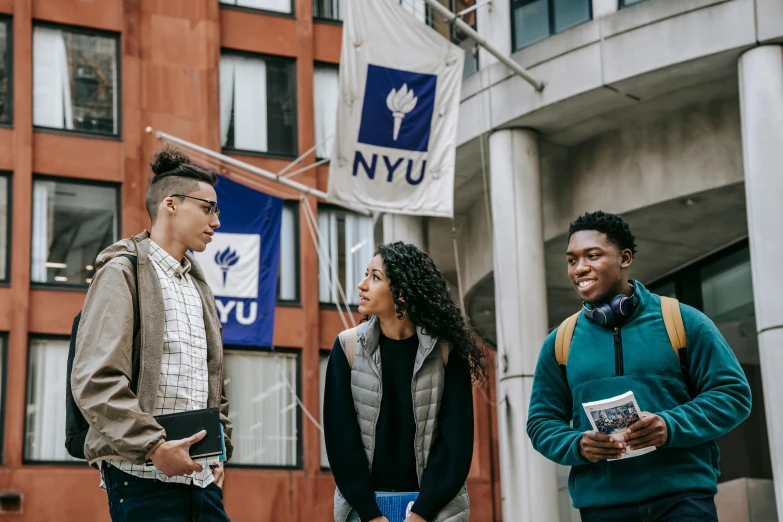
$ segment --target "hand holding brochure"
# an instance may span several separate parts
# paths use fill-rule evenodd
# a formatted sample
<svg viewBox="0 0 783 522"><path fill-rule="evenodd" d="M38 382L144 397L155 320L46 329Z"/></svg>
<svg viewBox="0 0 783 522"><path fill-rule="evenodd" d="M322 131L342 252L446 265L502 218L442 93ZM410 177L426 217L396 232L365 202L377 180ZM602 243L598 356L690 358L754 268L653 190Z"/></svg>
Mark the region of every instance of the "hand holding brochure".
<svg viewBox="0 0 783 522"><path fill-rule="evenodd" d="M641 411L632 391L621 395L600 401L583 403L583 407L594 431L609 435L623 435L630 426L640 419ZM635 457L654 451L656 447L649 447L636 450L631 450L626 448L626 452L618 459L610 459L616 460Z"/></svg>

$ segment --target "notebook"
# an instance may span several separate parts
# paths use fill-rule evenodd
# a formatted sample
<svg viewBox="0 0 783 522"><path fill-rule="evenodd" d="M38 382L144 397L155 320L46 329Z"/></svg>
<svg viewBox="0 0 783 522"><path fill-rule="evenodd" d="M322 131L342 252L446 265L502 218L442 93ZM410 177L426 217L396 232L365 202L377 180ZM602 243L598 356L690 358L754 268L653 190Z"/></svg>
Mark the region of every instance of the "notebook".
<svg viewBox="0 0 783 522"><path fill-rule="evenodd" d="M224 452L224 443L218 407L208 409L198 410L155 416L156 421L166 430L166 439L170 441L187 438L203 430L207 431L206 437L190 446L190 455L193 459L205 457L221 456Z"/></svg>

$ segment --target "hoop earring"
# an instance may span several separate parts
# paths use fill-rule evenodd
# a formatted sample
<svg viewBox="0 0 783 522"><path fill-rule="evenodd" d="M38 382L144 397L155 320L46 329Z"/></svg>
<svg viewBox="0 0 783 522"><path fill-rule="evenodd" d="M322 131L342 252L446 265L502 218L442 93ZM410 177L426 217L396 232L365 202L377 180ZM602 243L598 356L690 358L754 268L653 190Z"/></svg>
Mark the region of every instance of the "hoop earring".
<svg viewBox="0 0 783 522"><path fill-rule="evenodd" d="M407 312L407 309L404 309L402 312L398 311L396 313L398 319L400 320L404 320L405 317Z"/></svg>

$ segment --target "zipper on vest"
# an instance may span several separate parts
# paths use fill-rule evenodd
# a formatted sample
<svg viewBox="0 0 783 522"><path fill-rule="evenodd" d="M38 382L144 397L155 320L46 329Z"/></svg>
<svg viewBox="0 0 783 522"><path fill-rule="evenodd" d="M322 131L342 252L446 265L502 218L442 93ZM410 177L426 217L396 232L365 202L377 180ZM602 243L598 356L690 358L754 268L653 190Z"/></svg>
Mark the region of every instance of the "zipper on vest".
<svg viewBox="0 0 783 522"><path fill-rule="evenodd" d="M615 359L616 375L621 377L624 373L623 354L622 338L620 332L620 328L615 327L613 330L615 353Z"/></svg>
<svg viewBox="0 0 783 522"><path fill-rule="evenodd" d="M378 378L379 382L379 406L373 424L373 429L372 433L373 439L373 448L369 464L371 471L374 460L375 442L377 431L377 424L380 413L380 406L382 402L383 390L382 372L380 367L376 367L375 363L372 357L367 357L368 363ZM362 340L362 345L364 348L364 344ZM381 350L379 346L377 350ZM380 360L380 353L379 358Z"/></svg>
<svg viewBox="0 0 783 522"><path fill-rule="evenodd" d="M416 417L416 413L415 374L415 370L412 379L411 387L413 412L415 428L414 441L414 455L416 460L417 466L417 478L420 487L421 484L421 476L419 472L422 466L419 461L419 455L417 443L419 430L419 424Z"/></svg>

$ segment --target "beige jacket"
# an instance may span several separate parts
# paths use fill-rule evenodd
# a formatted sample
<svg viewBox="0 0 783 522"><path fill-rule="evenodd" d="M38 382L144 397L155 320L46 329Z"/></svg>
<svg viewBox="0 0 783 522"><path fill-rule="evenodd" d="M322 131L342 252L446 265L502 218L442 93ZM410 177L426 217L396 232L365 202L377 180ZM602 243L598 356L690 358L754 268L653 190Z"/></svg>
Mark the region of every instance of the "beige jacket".
<svg viewBox="0 0 783 522"><path fill-rule="evenodd" d="M83 451L91 466L98 467L101 460L120 459L142 464L166 437L165 430L155 421L153 414L159 384L163 351L165 318L162 291L154 268L149 261L149 232L119 241L100 253L96 262L96 272L86 298L78 330L71 382L74 399L90 426ZM229 404L223 393L223 349L220 325L213 295L198 264L190 253L186 253L192 266L190 274L202 300L206 333L209 382L208 407L219 407L221 421L224 426L227 457L230 458L233 449L230 440L232 426L228 418ZM136 276L132 263L123 254L136 255L138 262L138 300ZM139 317L140 333L134 338L134 316ZM131 390L131 379L138 367L135 395Z"/></svg>

